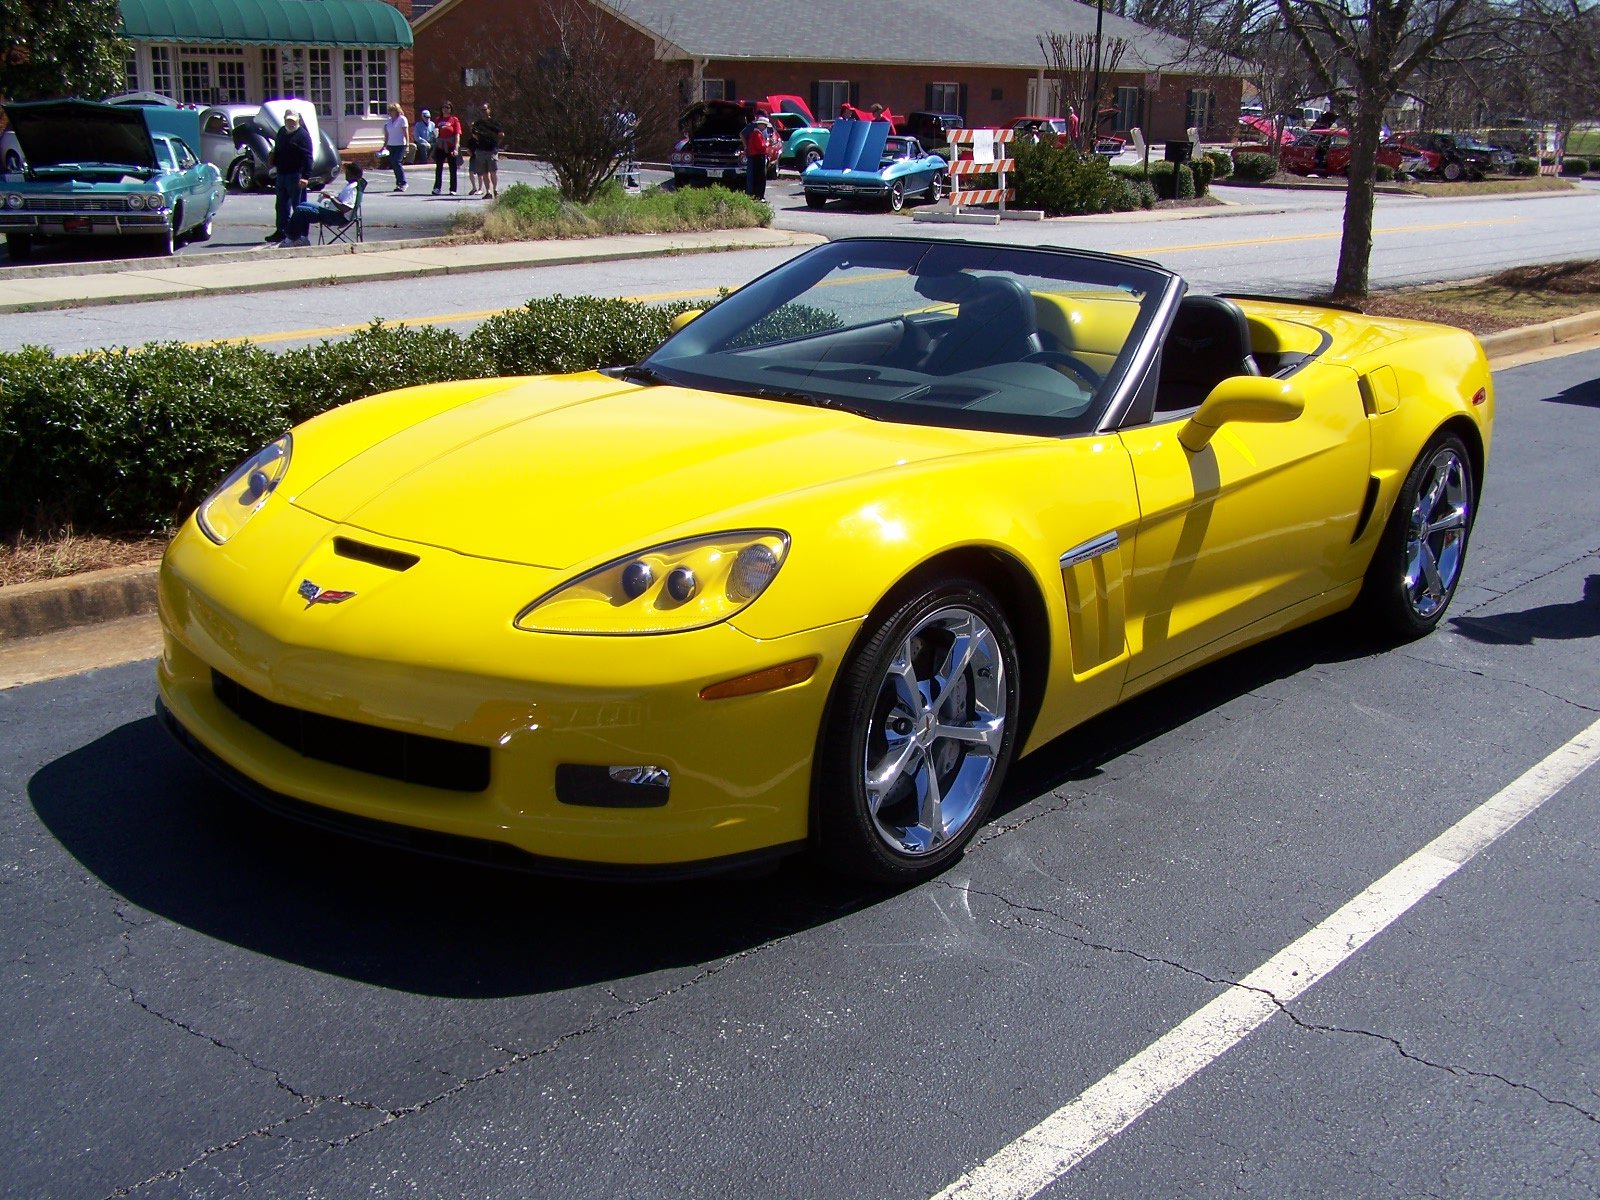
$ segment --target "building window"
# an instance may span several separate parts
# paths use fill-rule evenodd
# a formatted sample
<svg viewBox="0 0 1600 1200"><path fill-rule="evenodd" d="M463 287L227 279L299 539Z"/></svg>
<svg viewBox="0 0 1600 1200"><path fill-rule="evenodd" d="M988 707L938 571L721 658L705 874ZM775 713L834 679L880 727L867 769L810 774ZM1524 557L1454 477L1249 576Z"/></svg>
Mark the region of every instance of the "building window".
<svg viewBox="0 0 1600 1200"><path fill-rule="evenodd" d="M824 80L814 84L816 99L815 111L819 119L827 119L837 114L841 106L851 102L851 86L848 81Z"/></svg>
<svg viewBox="0 0 1600 1200"><path fill-rule="evenodd" d="M1114 104L1116 110L1115 129L1129 130L1140 124L1140 89L1133 87L1117 87Z"/></svg>
<svg viewBox="0 0 1600 1200"><path fill-rule="evenodd" d="M154 92L170 97L174 95L170 58L168 50L165 46L154 46L150 48L151 69L151 87Z"/></svg>
<svg viewBox="0 0 1600 1200"><path fill-rule="evenodd" d="M136 52L130 51L125 60L124 71L123 89L130 92L139 90L138 75L138 62Z"/></svg>
<svg viewBox="0 0 1600 1200"><path fill-rule="evenodd" d="M203 47L184 46L178 48L180 93L178 98L184 103L201 104L242 103L248 98L243 48Z"/></svg>
<svg viewBox="0 0 1600 1200"><path fill-rule="evenodd" d="M278 52L273 48L262 48L260 61L263 92L263 100L277 98L281 93Z"/></svg>
<svg viewBox="0 0 1600 1200"><path fill-rule="evenodd" d="M961 112L961 86L957 83L928 83L926 91L927 108L930 112Z"/></svg>
<svg viewBox="0 0 1600 1200"><path fill-rule="evenodd" d="M379 50L347 50L343 52L344 115L349 116L384 115L389 101L387 52Z"/></svg>
<svg viewBox="0 0 1600 1200"><path fill-rule="evenodd" d="M1213 91L1196 89L1186 92L1185 128L1194 128L1204 130L1213 124L1214 96Z"/></svg>
<svg viewBox="0 0 1600 1200"><path fill-rule="evenodd" d="M334 105L332 71L332 51L328 49L312 49L307 52L307 65L308 99L312 102L319 117L331 118L334 114Z"/></svg>
<svg viewBox="0 0 1600 1200"><path fill-rule="evenodd" d="M701 100L724 100L733 98L732 86L726 79L713 79L707 78L702 80L701 89Z"/></svg>

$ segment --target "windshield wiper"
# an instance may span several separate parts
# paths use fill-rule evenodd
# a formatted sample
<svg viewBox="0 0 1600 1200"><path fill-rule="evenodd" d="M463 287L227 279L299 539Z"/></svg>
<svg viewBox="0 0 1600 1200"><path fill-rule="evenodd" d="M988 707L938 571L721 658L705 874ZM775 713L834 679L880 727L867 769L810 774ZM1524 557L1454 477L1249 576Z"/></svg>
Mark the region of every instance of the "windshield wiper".
<svg viewBox="0 0 1600 1200"><path fill-rule="evenodd" d="M630 364L616 369L615 374L617 378L652 385L674 385L675 381L666 376L653 367L643 364Z"/></svg>
<svg viewBox="0 0 1600 1200"><path fill-rule="evenodd" d="M830 396L798 390L767 387L756 387L747 390L747 394L761 398L793 403L798 403L845 412L865 419L874 420L880 419L877 415Z"/></svg>

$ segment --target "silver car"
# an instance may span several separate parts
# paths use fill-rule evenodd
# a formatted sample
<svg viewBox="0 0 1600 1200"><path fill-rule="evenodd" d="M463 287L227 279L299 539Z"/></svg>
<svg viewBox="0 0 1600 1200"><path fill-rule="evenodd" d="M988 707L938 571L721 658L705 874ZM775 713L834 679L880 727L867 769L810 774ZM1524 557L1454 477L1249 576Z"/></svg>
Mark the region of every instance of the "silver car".
<svg viewBox="0 0 1600 1200"><path fill-rule="evenodd" d="M259 104L226 104L207 107L202 111L199 158L216 166L227 182L236 182L229 171L242 152L234 137L234 129L241 122L247 122L259 112Z"/></svg>

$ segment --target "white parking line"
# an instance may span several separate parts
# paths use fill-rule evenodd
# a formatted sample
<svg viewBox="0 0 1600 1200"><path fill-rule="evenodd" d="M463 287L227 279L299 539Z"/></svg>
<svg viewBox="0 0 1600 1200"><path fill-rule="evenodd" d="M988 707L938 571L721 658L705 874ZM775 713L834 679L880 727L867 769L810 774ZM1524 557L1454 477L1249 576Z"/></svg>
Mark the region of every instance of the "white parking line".
<svg viewBox="0 0 1600 1200"><path fill-rule="evenodd" d="M1487 847L1550 799L1600 757L1600 725L1597 721L1229 989L993 1156L937 1194L936 1200L1027 1200L1064 1175L1200 1071L1227 1052L1287 1004L1313 986Z"/></svg>

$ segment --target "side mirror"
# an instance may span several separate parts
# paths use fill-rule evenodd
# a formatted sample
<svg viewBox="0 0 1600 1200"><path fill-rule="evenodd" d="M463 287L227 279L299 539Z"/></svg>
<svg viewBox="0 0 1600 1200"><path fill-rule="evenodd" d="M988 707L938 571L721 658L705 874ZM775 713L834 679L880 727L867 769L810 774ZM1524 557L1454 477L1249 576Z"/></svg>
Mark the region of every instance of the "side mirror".
<svg viewBox="0 0 1600 1200"><path fill-rule="evenodd" d="M1264 423L1284 423L1298 418L1304 410L1304 397L1296 385L1286 380L1256 376L1233 376L1218 383L1192 417L1179 432L1179 440L1191 453L1202 450L1221 426L1231 420Z"/></svg>
<svg viewBox="0 0 1600 1200"><path fill-rule="evenodd" d="M669 326L669 334L675 334L703 313L704 310L696 309L689 309L675 316L671 319Z"/></svg>

